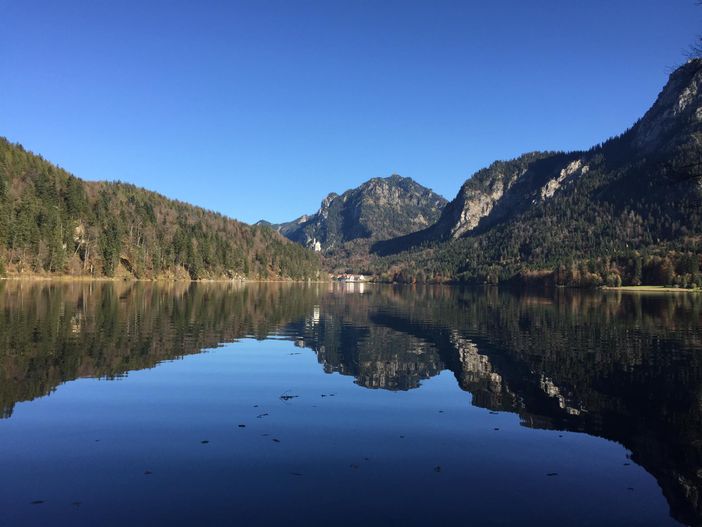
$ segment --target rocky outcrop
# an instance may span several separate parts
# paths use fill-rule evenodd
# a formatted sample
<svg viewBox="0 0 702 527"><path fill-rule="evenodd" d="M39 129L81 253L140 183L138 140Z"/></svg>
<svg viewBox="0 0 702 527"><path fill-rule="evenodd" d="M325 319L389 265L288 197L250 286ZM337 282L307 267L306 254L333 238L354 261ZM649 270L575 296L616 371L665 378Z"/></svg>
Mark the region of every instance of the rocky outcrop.
<svg viewBox="0 0 702 527"><path fill-rule="evenodd" d="M569 180L587 174L589 170L589 165L583 165L581 158L570 163L563 169L562 169L557 178L548 180L548 181L541 189L541 201L545 200L553 196L556 191L565 183Z"/></svg>
<svg viewBox="0 0 702 527"><path fill-rule="evenodd" d="M433 227L433 238L454 239L482 230L527 209L534 203L551 197L567 179L578 173L587 173L589 167L585 168L580 160L573 160L578 155L548 152L532 152L507 162L499 161L479 171L464 183L455 199L447 205L437 225Z"/></svg>

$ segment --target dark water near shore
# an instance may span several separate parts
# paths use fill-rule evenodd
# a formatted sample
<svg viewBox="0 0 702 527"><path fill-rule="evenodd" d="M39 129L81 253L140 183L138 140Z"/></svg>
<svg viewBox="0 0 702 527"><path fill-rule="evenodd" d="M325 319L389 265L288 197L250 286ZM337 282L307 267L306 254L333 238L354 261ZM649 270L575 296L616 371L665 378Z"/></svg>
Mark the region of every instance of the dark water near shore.
<svg viewBox="0 0 702 527"><path fill-rule="evenodd" d="M180 285L6 282L0 286L0 526L85 525L635 525L702 524L702 299L699 295L584 292L520 293L491 289L331 285Z"/></svg>

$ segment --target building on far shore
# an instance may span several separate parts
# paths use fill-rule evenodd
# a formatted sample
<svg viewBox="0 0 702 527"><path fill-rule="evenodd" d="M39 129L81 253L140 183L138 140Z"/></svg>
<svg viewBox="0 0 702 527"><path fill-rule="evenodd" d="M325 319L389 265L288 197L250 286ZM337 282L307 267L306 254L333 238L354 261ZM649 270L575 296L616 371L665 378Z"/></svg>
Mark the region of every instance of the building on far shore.
<svg viewBox="0 0 702 527"><path fill-rule="evenodd" d="M368 276L360 274L350 274L345 273L341 274L332 275L332 279L337 281L346 282L366 282L370 279Z"/></svg>

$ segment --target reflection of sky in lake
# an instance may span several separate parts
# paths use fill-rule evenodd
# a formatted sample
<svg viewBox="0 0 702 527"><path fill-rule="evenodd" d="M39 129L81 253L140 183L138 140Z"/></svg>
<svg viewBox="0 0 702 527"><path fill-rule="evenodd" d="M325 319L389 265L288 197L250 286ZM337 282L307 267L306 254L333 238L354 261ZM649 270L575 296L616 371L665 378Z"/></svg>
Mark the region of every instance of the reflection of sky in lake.
<svg viewBox="0 0 702 527"><path fill-rule="evenodd" d="M621 445L582 434L522 428L516 415L507 413L493 414L470 405L470 395L459 389L454 376L447 371L411 391L369 390L355 385L351 377L323 374L312 351L300 349L285 341L245 341L134 373L115 382L83 379L68 383L51 396L16 406L12 419L2 422L3 468L2 515L10 525L44 525L48 523L119 525L161 522L171 525L226 523L347 524L417 524L462 522L484 524L533 520L543 524L644 523L669 523L666 504L654 479L637 465L625 466L627 453ZM299 396L284 402L282 394Z"/></svg>

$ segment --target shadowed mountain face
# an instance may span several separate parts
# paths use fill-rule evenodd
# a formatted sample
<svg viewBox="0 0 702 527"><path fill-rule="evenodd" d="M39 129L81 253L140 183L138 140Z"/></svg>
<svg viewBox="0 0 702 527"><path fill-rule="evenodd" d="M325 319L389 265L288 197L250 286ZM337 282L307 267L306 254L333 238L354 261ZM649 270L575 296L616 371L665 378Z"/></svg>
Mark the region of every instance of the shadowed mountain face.
<svg viewBox="0 0 702 527"><path fill-rule="evenodd" d="M701 480L702 452L698 431L702 428L702 298L695 295L635 295L561 291L547 296L439 287L418 288L270 285L232 286L98 283L56 284L6 282L0 285L0 401L4 417L11 419L14 404L47 395L65 382L81 377L113 378L245 337L263 338L273 335L314 351L323 370L353 376L357 384L373 389L410 390L443 371L450 370L466 394L466 403L493 410L517 413L525 427L577 431L617 441L631 451L631 458L656 477L670 505L672 516L685 523L702 524Z"/></svg>
<svg viewBox="0 0 702 527"><path fill-rule="evenodd" d="M620 136L582 152L533 152L509 161L499 161L477 172L465 182L454 199L446 205L438 221L426 229L397 238L374 243L372 252L390 259L378 263L379 270L396 264L411 272L432 270L444 276L483 279L490 273L506 278L526 269L554 267L573 259L608 257L636 250L686 250L699 252L700 206L702 185L702 58L689 62L675 71L651 108L632 128ZM412 257L390 257L404 251L414 251Z"/></svg>

